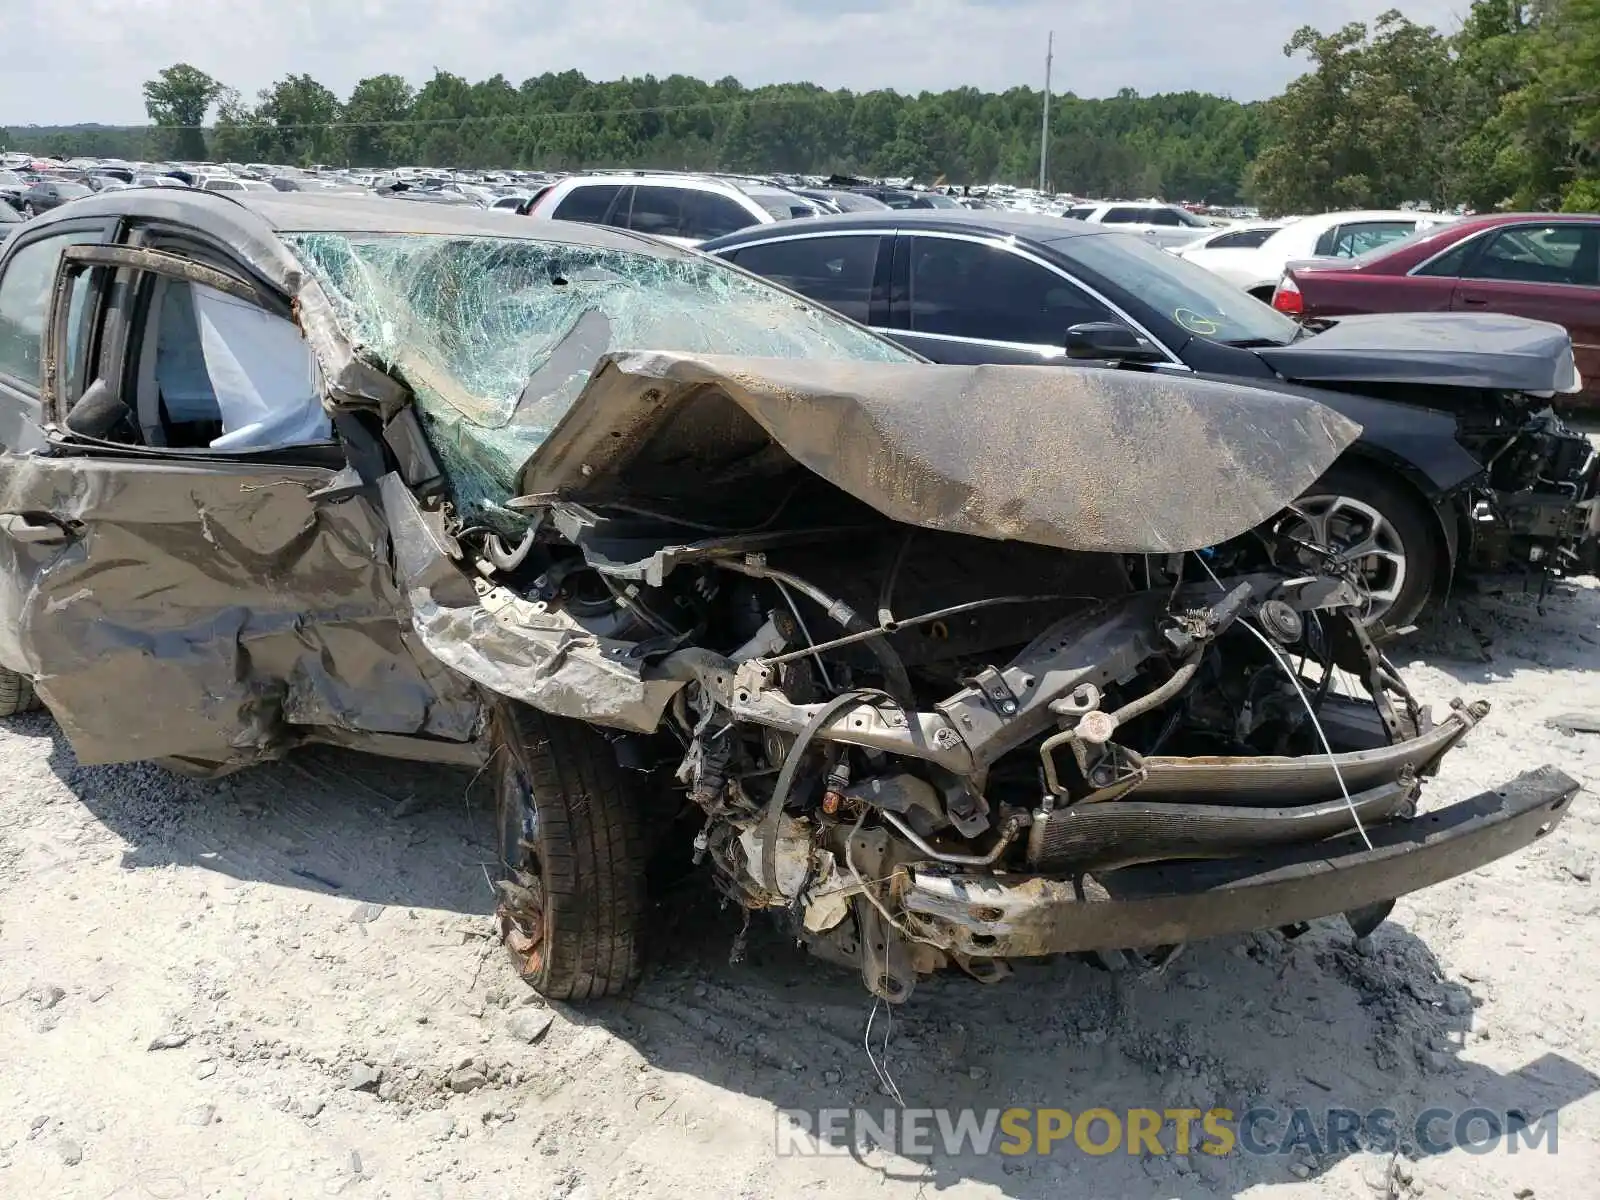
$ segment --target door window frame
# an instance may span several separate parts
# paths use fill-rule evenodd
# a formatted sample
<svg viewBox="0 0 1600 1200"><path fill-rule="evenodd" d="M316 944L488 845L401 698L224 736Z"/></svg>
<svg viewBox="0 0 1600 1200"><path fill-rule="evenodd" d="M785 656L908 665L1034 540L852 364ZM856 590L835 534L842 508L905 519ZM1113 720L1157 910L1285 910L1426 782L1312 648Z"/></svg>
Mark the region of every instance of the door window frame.
<svg viewBox="0 0 1600 1200"><path fill-rule="evenodd" d="M1591 238L1600 240L1600 223L1562 220L1558 218L1553 220L1512 222L1493 226L1474 236L1477 243L1463 260L1459 274L1455 277L1459 283L1480 286L1508 285L1516 287L1558 288L1575 290L1581 293L1600 293L1600 272L1597 272L1597 282L1592 284L1538 280L1525 280L1478 276L1475 272L1497 238L1527 228L1541 229L1558 226L1565 226L1581 232L1585 243Z"/></svg>
<svg viewBox="0 0 1600 1200"><path fill-rule="evenodd" d="M916 329L912 323L913 314L909 308L916 294L915 264L909 250L917 239L936 241L962 241L966 239L941 238L918 231L902 231L902 243L906 249L901 258L902 270L896 281L904 284L892 293L909 306L903 315L904 332L913 336L939 340L1031 350L1043 357L1065 357L1065 332L1069 325L1061 326L1061 343L996 338ZM1072 288L1085 298L1105 311L1089 319L1095 321L1117 318L1114 309L1105 301L1059 271L1052 271L1049 265L1027 255L1016 253L1015 248L1008 246L980 245L980 249L991 254L1003 254L1043 270L1047 276L1054 276L1056 281Z"/></svg>
<svg viewBox="0 0 1600 1200"><path fill-rule="evenodd" d="M40 392L41 415L50 441L64 449L97 456L173 460L205 460L223 463L276 462L338 470L347 464L347 451L336 428L329 441L235 451L199 446L170 447L108 441L73 432L66 428L60 393L60 372L48 370L60 360L55 351L66 335L73 276L98 269L129 272L130 311L108 321L109 314L98 312L89 344L94 348L84 365L96 368L85 377L85 387L96 378L104 378L127 403L131 346L149 318L147 281L154 276L211 287L281 319L292 319L290 305L272 289L240 277L245 272L234 272L186 257L183 252L149 246L101 243L68 247L60 261L52 288L44 350L46 357L45 387ZM148 230L145 238L160 238L165 231ZM99 304L111 291L102 284Z"/></svg>
<svg viewBox="0 0 1600 1200"><path fill-rule="evenodd" d="M1188 372L1192 370L1165 342L1101 291L1062 267L1008 239L996 236L956 233L943 230L901 229L897 229L894 282L890 289L891 301L888 332L909 334L918 337L1043 352L1052 357L1065 358L1065 347L912 331L904 321L903 307L893 303L893 297L904 294L909 280L909 238L923 237L976 243L1015 256L1045 269L1105 307L1113 316L1163 352L1168 361L1146 365Z"/></svg>
<svg viewBox="0 0 1600 1200"><path fill-rule="evenodd" d="M1407 271L1407 277L1414 277L1457 280L1463 278L1462 273L1474 263L1487 238L1503 226L1493 226L1475 231L1439 250ZM1433 266L1458 251L1463 251L1460 269L1453 274L1442 274L1429 269Z"/></svg>
<svg viewBox="0 0 1600 1200"><path fill-rule="evenodd" d="M613 219L620 199L626 194L630 197L629 202L631 207L632 180L615 181L586 179L575 183L556 196L550 207L550 219L581 223L607 225ZM558 215L560 208L578 192L605 187L617 187L598 219L592 221L577 217L562 217ZM548 198L549 192L541 200Z"/></svg>
<svg viewBox="0 0 1600 1200"><path fill-rule="evenodd" d="M1342 222L1326 231L1320 236L1314 249L1315 256L1337 258L1348 260L1398 242L1414 235L1419 227L1421 221L1412 221L1410 232L1401 234L1366 250L1348 255L1340 255L1335 253L1346 232L1352 233L1352 250L1357 231L1373 228L1405 225L1405 218L1375 218ZM1325 253L1321 248L1326 243L1329 248Z"/></svg>
<svg viewBox="0 0 1600 1200"><path fill-rule="evenodd" d="M881 335L889 336L896 332L889 327L890 300L889 295L891 266L896 230L893 226L874 224L864 227L844 229L812 230L801 232L788 232L742 241L736 245L710 252L716 257L777 287L784 286L741 266L736 256L746 249L779 243L842 237L869 237L879 240L866 328ZM802 297L812 304L821 303L809 297Z"/></svg>
<svg viewBox="0 0 1600 1200"><path fill-rule="evenodd" d="M119 224L116 219L96 218L84 218L50 224L37 230L25 228L6 242L0 257L0 281L8 273L16 256L31 246L77 233L99 232L99 241L91 243L74 243L64 248L62 260L58 260L57 269L58 275L66 250L85 245L107 245L113 240ZM0 387L19 393L42 406L42 378L25 380L7 371L0 364ZM41 367L46 361L47 343L54 321L55 288L53 283L47 293L41 337ZM97 310L94 317L96 326L101 315Z"/></svg>
<svg viewBox="0 0 1600 1200"><path fill-rule="evenodd" d="M893 235L887 232L868 233L854 229L824 231L750 241L731 247L725 252L727 261L739 268L804 297L834 312L839 312L817 298L745 266L740 257L745 251L797 242L811 241L872 238L876 243L872 250L873 258L866 297L866 319L858 322L871 330L887 324L888 298L891 254L885 252L892 247ZM840 312L848 320L857 321L856 317Z"/></svg>

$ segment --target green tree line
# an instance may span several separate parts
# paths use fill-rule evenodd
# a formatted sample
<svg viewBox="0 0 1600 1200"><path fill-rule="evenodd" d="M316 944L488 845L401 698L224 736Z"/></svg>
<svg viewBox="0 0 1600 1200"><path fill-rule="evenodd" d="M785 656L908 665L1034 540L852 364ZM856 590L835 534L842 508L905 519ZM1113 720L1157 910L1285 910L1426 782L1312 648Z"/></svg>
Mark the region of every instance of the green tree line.
<svg viewBox="0 0 1600 1200"><path fill-rule="evenodd" d="M1308 57L1311 69L1265 106L1263 146L1248 172L1245 188L1268 211L1289 212L1429 201L1437 205L1590 211L1600 207L1600 0L1475 0L1453 37L1414 23L1392 9L1368 27L1358 22L1326 34L1309 27L1299 29L1284 52Z"/></svg>
<svg viewBox="0 0 1600 1200"><path fill-rule="evenodd" d="M729 77L711 83L684 76L593 81L578 72L548 73L516 85L501 76L474 83L442 70L418 89L392 73L361 80L345 100L309 75L286 76L250 100L193 66L177 63L143 86L151 126L13 129L12 147L57 155L382 167L399 165L556 169L632 166L670 169L862 174L972 183L1037 181L1042 91L1021 87L997 94L970 88L910 95L884 90L857 93L801 83L750 88ZM1259 141L1260 107L1193 92L1145 97L1127 90L1112 98L1052 97L1052 185L1094 194L1171 195L1220 203L1234 203Z"/></svg>
<svg viewBox="0 0 1600 1200"><path fill-rule="evenodd" d="M1252 199L1272 213L1427 202L1439 206L1600 208L1600 0L1473 0L1460 29L1448 35L1393 12L1329 32L1299 29L1283 52L1308 67L1279 97L1253 105L1195 92L1142 96L1129 89L1104 99L1052 97L1051 188L1094 196L1152 196L1225 204ZM150 126L13 129L12 147L52 154L384 167L399 165L576 169L620 166L905 176L963 184L1036 181L1042 92L1022 86L997 94L964 87L938 93L829 90L805 83L748 88L732 77L710 82L679 75L594 82L578 72L549 73L515 84L500 75L476 83L441 70L418 89L394 73L363 79L345 99L308 75L290 75L249 99L193 66L177 63L142 88Z"/></svg>

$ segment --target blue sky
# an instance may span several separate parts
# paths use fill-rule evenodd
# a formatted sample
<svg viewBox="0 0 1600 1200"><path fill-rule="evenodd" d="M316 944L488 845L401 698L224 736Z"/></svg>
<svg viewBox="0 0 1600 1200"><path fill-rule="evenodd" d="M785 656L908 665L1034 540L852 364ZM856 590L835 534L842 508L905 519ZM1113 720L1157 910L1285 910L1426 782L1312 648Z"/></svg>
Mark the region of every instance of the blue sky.
<svg viewBox="0 0 1600 1200"><path fill-rule="evenodd" d="M0 0L0 45L8 49L0 78L0 125L144 121L140 85L164 65L187 60L248 95L285 74L307 72L344 96L361 77L396 70L418 84L440 67L477 80L500 72L515 82L547 70L579 69L593 78L681 72L712 79L732 74L748 84L799 80L855 88L942 89L965 84L991 90L1042 83L1045 31L1056 30L1055 88L1093 97L1132 87L1142 92L1200 89L1248 100L1270 96L1303 67L1280 53L1295 28L1308 22L1326 30L1398 6L1414 19L1453 31L1469 0L918 0L613 0L577 5L558 0Z"/></svg>

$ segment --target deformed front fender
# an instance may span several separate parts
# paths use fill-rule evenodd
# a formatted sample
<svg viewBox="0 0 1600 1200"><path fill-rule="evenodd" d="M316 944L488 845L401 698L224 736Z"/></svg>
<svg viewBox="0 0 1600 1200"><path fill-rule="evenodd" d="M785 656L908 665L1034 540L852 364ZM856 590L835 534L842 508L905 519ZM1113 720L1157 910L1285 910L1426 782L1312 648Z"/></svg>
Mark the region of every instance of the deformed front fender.
<svg viewBox="0 0 1600 1200"><path fill-rule="evenodd" d="M410 609L413 628L428 653L483 689L553 714L636 732L652 732L685 680L647 676L632 644L595 637L563 613L544 611L504 589L486 589L481 595L453 560L440 522L425 514L399 474L384 475L378 487L392 544L398 582Z"/></svg>
<svg viewBox="0 0 1600 1200"><path fill-rule="evenodd" d="M1457 440L1458 423L1455 414L1431 408L1343 392L1308 390L1318 401L1361 425L1362 435L1352 452L1396 470L1434 503L1482 475L1484 465Z"/></svg>

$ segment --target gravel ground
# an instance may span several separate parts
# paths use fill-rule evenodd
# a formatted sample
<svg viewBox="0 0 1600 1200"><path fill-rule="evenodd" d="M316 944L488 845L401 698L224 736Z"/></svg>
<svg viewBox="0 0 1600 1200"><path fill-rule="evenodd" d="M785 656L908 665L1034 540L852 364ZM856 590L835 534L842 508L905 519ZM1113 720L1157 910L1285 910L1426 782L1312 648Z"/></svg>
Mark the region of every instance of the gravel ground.
<svg viewBox="0 0 1600 1200"><path fill-rule="evenodd" d="M1105 973L1072 961L1024 965L999 988L952 977L925 984L895 1016L883 1061L909 1106L1210 1107L1484 1108L1559 1114L1559 1152L1392 1154L1342 1150L1274 1157L1087 1156L1067 1147L1048 1157L897 1157L878 1147L843 1157L777 1157L774 1109L886 1104L862 1041L870 1006L856 976L804 958L758 928L742 965L726 961L737 923L691 886L659 900L655 959L632 999L579 1010L545 1006L515 980L489 936L491 832L485 789L468 775L322 751L203 785L145 766L84 768L43 715L0 724L0 1197L519 1197L1059 1197L1591 1197L1600 1167L1600 957L1590 951L1600 807L1585 793L1559 831L1521 855L1406 900L1367 943L1357 945L1343 922L1323 922L1294 942L1272 934L1193 945L1163 974ZM1537 604L1523 593L1473 598L1405 659L1415 688L1432 703L1485 696L1496 708L1426 793L1432 805L1473 793L1529 766L1552 761L1594 789L1600 781L1600 736L1562 734L1547 718L1600 707L1600 585L1589 579Z"/></svg>

